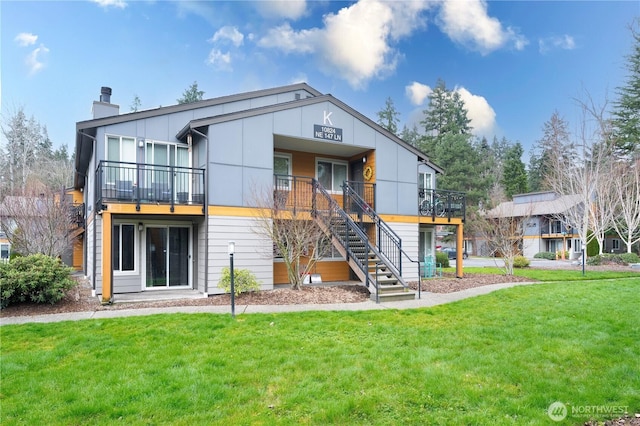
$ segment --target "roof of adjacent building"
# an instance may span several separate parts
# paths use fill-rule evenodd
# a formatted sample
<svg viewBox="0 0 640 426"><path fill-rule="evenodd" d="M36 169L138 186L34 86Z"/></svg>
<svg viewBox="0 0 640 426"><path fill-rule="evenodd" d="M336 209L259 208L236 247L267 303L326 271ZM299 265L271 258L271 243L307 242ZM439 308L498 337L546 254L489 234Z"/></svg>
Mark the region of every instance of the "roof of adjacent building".
<svg viewBox="0 0 640 426"><path fill-rule="evenodd" d="M552 192L540 192L538 193L520 194L515 196L513 201L504 202L487 212L487 217L513 217L544 216L559 215L581 203L582 199L580 195L559 195Z"/></svg>

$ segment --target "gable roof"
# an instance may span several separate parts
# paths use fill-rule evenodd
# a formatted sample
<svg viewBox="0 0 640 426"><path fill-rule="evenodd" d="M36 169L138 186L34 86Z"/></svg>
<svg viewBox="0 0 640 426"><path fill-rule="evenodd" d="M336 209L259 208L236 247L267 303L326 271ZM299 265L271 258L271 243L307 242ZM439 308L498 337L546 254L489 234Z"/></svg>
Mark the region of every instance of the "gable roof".
<svg viewBox="0 0 640 426"><path fill-rule="evenodd" d="M559 215L565 212L571 208L581 203L582 200L580 195L556 195L555 199L549 200L522 202L517 202L511 201L502 203L487 212L487 217L515 217Z"/></svg>
<svg viewBox="0 0 640 426"><path fill-rule="evenodd" d="M344 110L353 116L365 123L414 154L421 160L434 169L437 173L444 173L443 169L431 162L426 154L413 146L346 104L329 94L314 97L269 105L256 108L192 120L188 123L177 133L176 138L180 140L186 137L189 131L209 126L210 125L279 111L327 102L331 103L337 107Z"/></svg>
<svg viewBox="0 0 640 426"><path fill-rule="evenodd" d="M93 144L99 127L155 117L173 113L208 107L260 97L281 94L301 90L314 96L259 107L192 120L183 127L176 135L177 139L183 139L190 130L221 122L304 106L324 102L330 102L354 116L414 154L423 162L432 168L438 173L444 173L443 169L430 161L427 155L378 124L329 94L325 95L305 83L296 84L213 98L191 103L175 105L137 112L127 113L109 117L81 121L76 123L75 168L74 187L79 188L83 186L89 163L93 154Z"/></svg>

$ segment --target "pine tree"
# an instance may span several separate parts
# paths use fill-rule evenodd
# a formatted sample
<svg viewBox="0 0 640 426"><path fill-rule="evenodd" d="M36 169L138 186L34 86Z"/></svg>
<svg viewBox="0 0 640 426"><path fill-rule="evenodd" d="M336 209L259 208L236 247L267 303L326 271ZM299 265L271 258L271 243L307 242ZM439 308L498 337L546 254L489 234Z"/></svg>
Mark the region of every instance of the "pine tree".
<svg viewBox="0 0 640 426"><path fill-rule="evenodd" d="M518 141L507 150L503 166L502 180L501 181L506 196L510 199L516 194L527 193L527 175L524 163L523 163L521 158L524 152L522 145Z"/></svg>
<svg viewBox="0 0 640 426"><path fill-rule="evenodd" d="M626 68L628 73L625 85L617 88L617 93L619 98L614 104L613 117L614 137L614 146L616 153L620 156L624 157L634 153L640 154L640 33L633 28L631 28L634 44L632 53L626 57L627 61ZM636 18L635 25L640 27L640 18Z"/></svg>
<svg viewBox="0 0 640 426"><path fill-rule="evenodd" d="M393 102L392 98L388 97L385 102L385 108L377 112L378 119L377 123L395 135L397 135L399 118L400 113L396 109Z"/></svg>
<svg viewBox="0 0 640 426"><path fill-rule="evenodd" d="M546 181L552 169L555 169L554 164L570 167L577 157L575 147L571 142L569 137L568 124L560 115L558 111L554 111L548 121L543 124L543 137L535 143L531 153L529 168L529 189L532 191L539 191L551 189Z"/></svg>

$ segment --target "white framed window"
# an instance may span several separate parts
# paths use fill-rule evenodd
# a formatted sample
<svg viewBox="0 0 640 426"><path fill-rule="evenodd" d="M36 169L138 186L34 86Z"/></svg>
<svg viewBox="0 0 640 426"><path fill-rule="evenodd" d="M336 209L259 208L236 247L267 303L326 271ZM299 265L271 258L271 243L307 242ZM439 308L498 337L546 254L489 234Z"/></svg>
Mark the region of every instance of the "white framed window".
<svg viewBox="0 0 640 426"><path fill-rule="evenodd" d="M433 189L433 177L432 173L428 173L420 172L418 174L418 184L419 190L428 190Z"/></svg>
<svg viewBox="0 0 640 426"><path fill-rule="evenodd" d="M9 259L10 255L10 245L7 243L2 243L4 244L0 244L0 259Z"/></svg>
<svg viewBox="0 0 640 426"><path fill-rule="evenodd" d="M112 267L115 275L133 275L137 274L138 244L138 236L137 225L132 223L114 223L112 235Z"/></svg>
<svg viewBox="0 0 640 426"><path fill-rule="evenodd" d="M615 250L620 250L621 246L621 241L618 239L613 239L612 242L612 249Z"/></svg>
<svg viewBox="0 0 640 426"><path fill-rule="evenodd" d="M136 157L135 138L119 136L107 135L106 140L105 159L110 162L119 162L136 163ZM110 164L106 170L107 182L112 184L118 181L128 182L132 184L136 182L135 170L135 166L131 165L124 165Z"/></svg>
<svg viewBox="0 0 640 426"><path fill-rule="evenodd" d="M561 234L562 232L562 222L558 220L555 220L550 222L550 233L553 234Z"/></svg>
<svg viewBox="0 0 640 426"><path fill-rule="evenodd" d="M580 239L574 239L574 245L573 249L574 253L580 253L582 249L582 243Z"/></svg>
<svg viewBox="0 0 640 426"><path fill-rule="evenodd" d="M283 153L274 153L274 161L273 165L274 175L276 175L275 180L276 189L282 190L286 190L290 189L290 182L292 174L292 158L291 154Z"/></svg>
<svg viewBox="0 0 640 426"><path fill-rule="evenodd" d="M327 191L340 194L343 183L348 179L348 163L343 161L326 159L316 159L316 177L319 182Z"/></svg>

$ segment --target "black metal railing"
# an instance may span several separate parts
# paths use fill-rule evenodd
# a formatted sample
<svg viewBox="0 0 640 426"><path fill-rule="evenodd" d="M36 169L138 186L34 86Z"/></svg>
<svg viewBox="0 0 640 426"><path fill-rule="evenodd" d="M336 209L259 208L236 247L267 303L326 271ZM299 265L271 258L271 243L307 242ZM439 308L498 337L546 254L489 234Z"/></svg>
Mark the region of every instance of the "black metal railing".
<svg viewBox="0 0 640 426"><path fill-rule="evenodd" d="M541 236L548 236L552 235L557 236L564 236L572 234L571 228L566 226L563 224L560 225L556 224L550 224L549 223L541 225L540 232Z"/></svg>
<svg viewBox="0 0 640 426"><path fill-rule="evenodd" d="M100 206L106 202L128 202L135 203L138 211L140 204L170 204L172 212L175 204L205 205L205 174L204 169L137 163L101 161L96 171L96 195L97 205Z"/></svg>
<svg viewBox="0 0 640 426"><path fill-rule="evenodd" d="M426 189L420 189L418 192L418 208L420 215L427 216L431 216L434 221L436 217L444 217L450 220L452 218L459 218L466 219L466 194L462 192L444 190Z"/></svg>
<svg viewBox="0 0 640 426"><path fill-rule="evenodd" d="M402 276L402 266L401 257L402 243L401 239L380 217L372 207L359 195L358 191L346 181L343 186L343 210L359 221L363 226L365 217L369 218L368 223L372 223L375 229L376 245L380 254L386 258L398 271Z"/></svg>
<svg viewBox="0 0 640 426"><path fill-rule="evenodd" d="M287 210L296 213L302 211L310 212L312 210L314 191L313 178L309 177L294 176L288 175L274 175L274 206L276 210Z"/></svg>
<svg viewBox="0 0 640 426"><path fill-rule="evenodd" d="M353 259L363 274L366 280L365 284L368 288L372 283L376 289L376 294L379 294L379 285L377 280L371 283L370 276L368 270L368 255L372 248L370 244L367 236L363 231L351 218L345 211L340 208L338 203L322 186L319 182L313 179L313 214L316 219L322 222L324 226L328 229L333 237L337 239L344 248L347 254L347 260Z"/></svg>
<svg viewBox="0 0 640 426"><path fill-rule="evenodd" d="M368 206L374 210L376 209L376 183L371 183L356 181L347 181L344 183L348 185Z"/></svg>

